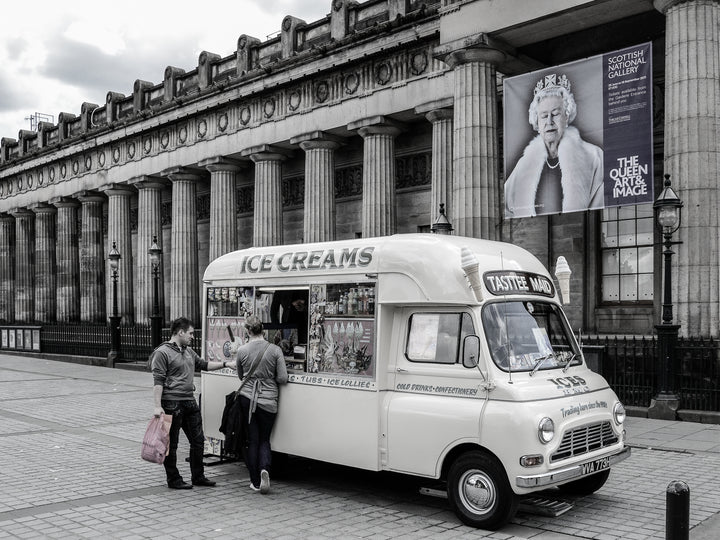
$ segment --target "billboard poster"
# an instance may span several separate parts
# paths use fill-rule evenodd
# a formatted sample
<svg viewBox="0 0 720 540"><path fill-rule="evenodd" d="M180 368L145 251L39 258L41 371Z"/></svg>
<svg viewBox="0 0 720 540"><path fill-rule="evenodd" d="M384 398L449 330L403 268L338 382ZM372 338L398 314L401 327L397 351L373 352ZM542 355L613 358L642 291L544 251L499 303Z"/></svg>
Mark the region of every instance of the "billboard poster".
<svg viewBox="0 0 720 540"><path fill-rule="evenodd" d="M515 218L573 212L653 202L652 109L652 84L651 43L646 43L624 49L510 78L504 79L504 118L505 218Z"/></svg>

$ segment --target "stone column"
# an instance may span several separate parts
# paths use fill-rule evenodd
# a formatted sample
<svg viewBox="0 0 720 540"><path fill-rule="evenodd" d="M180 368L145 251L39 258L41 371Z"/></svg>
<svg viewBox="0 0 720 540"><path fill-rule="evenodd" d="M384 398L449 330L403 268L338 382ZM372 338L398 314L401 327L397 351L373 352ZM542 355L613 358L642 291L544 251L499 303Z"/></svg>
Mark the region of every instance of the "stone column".
<svg viewBox="0 0 720 540"><path fill-rule="evenodd" d="M56 225L55 221L57 212L56 207L41 203L30 206L35 214L35 307L34 321L47 323L56 321L57 292L56 283Z"/></svg>
<svg viewBox="0 0 720 540"><path fill-rule="evenodd" d="M161 199L162 191L169 183L162 178L148 175L143 175L129 179L128 183L138 189L138 215L136 268L135 321L141 324L149 324L153 306L153 271L148 251L152 243L153 237L157 238L158 248L163 249L163 240L161 218ZM160 315L164 314L164 294L163 266L161 260L158 277Z"/></svg>
<svg viewBox="0 0 720 540"><path fill-rule="evenodd" d="M198 238L196 204L196 183L202 178L196 173L180 167L167 170L163 172L172 182L171 268L170 303L170 316L172 321L181 316L188 317L197 326L201 326L199 305L200 287L200 281L198 261Z"/></svg>
<svg viewBox="0 0 720 540"><path fill-rule="evenodd" d="M453 196L452 223L457 235L495 240L499 238L500 195L498 170L500 158L497 131L498 125L495 65L506 57L503 52L490 48L476 48L451 52L444 59L454 70Z"/></svg>
<svg viewBox="0 0 720 540"><path fill-rule="evenodd" d="M672 292L676 321L683 335L717 338L720 334L720 222L718 215L720 203L717 172L720 165L720 84L720 39L717 34L720 23L720 3L716 0L654 0L654 7L666 15L665 54L666 62L665 68L664 173L670 174L673 189L684 202L681 226L674 239L683 242L674 247Z"/></svg>
<svg viewBox="0 0 720 540"><path fill-rule="evenodd" d="M10 212L15 218L15 298L15 321L29 323L34 321L34 304L35 298L34 283L35 220L35 216L32 211L18 207Z"/></svg>
<svg viewBox="0 0 720 540"><path fill-rule="evenodd" d="M199 165L206 168L211 174L209 253L209 260L212 261L220 256L233 251L237 249L237 203L236 178L241 169L239 162L221 157L215 157L200 162Z"/></svg>
<svg viewBox="0 0 720 540"><path fill-rule="evenodd" d="M453 117L452 100L443 100L422 105L415 108L415 114L425 114L426 119L432 123L432 166L430 216L431 224L435 221L439 213L440 204L444 204L448 220L452 223L453 200L452 195L453 165Z"/></svg>
<svg viewBox="0 0 720 540"><path fill-rule="evenodd" d="M56 230L57 240L56 255L57 295L56 318L57 322L75 322L80 320L79 255L78 212L79 204L76 200L57 196L49 201L57 208L57 225Z"/></svg>
<svg viewBox="0 0 720 540"><path fill-rule="evenodd" d="M130 186L121 184L110 184L100 188L108 197L108 230L107 234L108 246L112 246L114 242L121 257L119 261L117 281L117 304L118 314L121 318L121 324L128 325L134 325L133 259L130 224L130 198L136 193ZM112 275L109 264L109 260L106 260L106 296L107 318L112 314L112 290L113 286Z"/></svg>
<svg viewBox="0 0 720 540"><path fill-rule="evenodd" d="M291 144L298 144L305 152L305 177L303 238L305 243L331 241L335 239L335 198L334 187L335 165L334 155L335 151L340 145L339 140L321 132L313 132L290 139Z"/></svg>
<svg viewBox="0 0 720 540"><path fill-rule="evenodd" d="M103 204L106 198L99 194L89 191L83 191L74 195L81 203L81 222L82 230L79 253L80 291L80 317L82 322L98 323L105 322L105 254L103 232Z"/></svg>
<svg viewBox="0 0 720 540"><path fill-rule="evenodd" d="M0 214L0 321L10 323L15 322L15 218L7 214Z"/></svg>
<svg viewBox="0 0 720 540"><path fill-rule="evenodd" d="M268 145L263 145L245 150L242 154L250 157L255 164L254 218L253 245L257 247L264 246L278 245L283 243L283 226L282 213L283 209L282 192L282 163L287 157L277 149Z"/></svg>
<svg viewBox="0 0 720 540"><path fill-rule="evenodd" d="M390 235L396 233L395 182L395 138L401 131L397 124L381 116L356 121L348 125L348 129L357 131L364 140L363 173L362 228L362 235L364 238Z"/></svg>

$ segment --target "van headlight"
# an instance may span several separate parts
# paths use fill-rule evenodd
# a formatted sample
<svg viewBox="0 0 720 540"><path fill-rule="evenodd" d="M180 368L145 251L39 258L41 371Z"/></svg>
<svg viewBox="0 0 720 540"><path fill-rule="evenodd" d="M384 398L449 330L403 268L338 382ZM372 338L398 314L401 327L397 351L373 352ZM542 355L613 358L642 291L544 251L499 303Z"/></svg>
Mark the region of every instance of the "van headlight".
<svg viewBox="0 0 720 540"><path fill-rule="evenodd" d="M540 441L544 444L548 443L553 439L555 432L555 428L554 423L551 418L545 417L539 422L538 429L538 436Z"/></svg>
<svg viewBox="0 0 720 540"><path fill-rule="evenodd" d="M613 416L615 421L617 425L621 425L624 423L626 416L626 412L624 407L621 402L617 402L614 406L613 411Z"/></svg>

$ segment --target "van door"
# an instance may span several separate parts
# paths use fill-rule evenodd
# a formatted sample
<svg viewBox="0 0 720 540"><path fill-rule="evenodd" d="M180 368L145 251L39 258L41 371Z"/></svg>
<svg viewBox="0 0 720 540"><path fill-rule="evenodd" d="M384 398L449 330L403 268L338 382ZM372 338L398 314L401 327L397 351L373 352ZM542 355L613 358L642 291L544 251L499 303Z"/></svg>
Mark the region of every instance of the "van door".
<svg viewBox="0 0 720 540"><path fill-rule="evenodd" d="M464 336L477 333L472 311L466 310L411 309L405 308L395 313L393 331L396 341L393 391L390 396L387 411L387 465L390 470L435 477L439 475L442 458L452 447L465 442L478 443L480 420L487 392L483 389L484 378L477 368L470 369L462 366L462 348Z"/></svg>

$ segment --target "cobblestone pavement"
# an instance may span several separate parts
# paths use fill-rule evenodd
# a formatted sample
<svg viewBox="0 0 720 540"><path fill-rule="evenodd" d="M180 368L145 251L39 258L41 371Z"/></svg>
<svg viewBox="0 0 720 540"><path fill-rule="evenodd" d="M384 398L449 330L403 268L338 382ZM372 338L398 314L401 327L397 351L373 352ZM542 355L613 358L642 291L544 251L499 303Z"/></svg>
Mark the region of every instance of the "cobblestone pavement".
<svg viewBox="0 0 720 540"><path fill-rule="evenodd" d="M148 373L82 365L0 354L0 452L2 456L0 502L0 538L120 538L124 539L233 538L473 538L555 540L575 538L614 539L665 538L665 489L672 479L687 481L691 491L690 537L695 540L720 538L720 426L628 418L629 441L634 446L632 457L615 467L606 485L593 496L572 500L573 508L558 517L547 517L520 511L511 523L496 533L462 526L443 499L418 494L423 481L385 473L373 473L292 458L287 476L273 479L273 491L266 497L250 492L247 471L242 464L225 462L206 467L207 476L218 481L218 487L176 491L165 488L163 468L139 459L140 442L152 409L151 379ZM181 455L187 455L187 446L181 435ZM181 471L188 475L187 464L181 461Z"/></svg>

